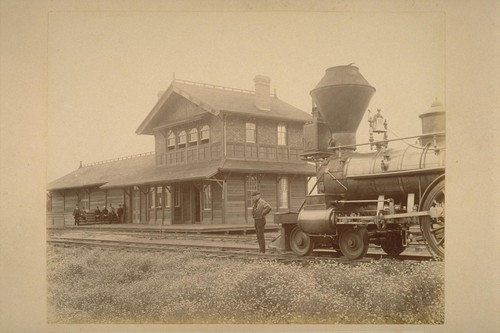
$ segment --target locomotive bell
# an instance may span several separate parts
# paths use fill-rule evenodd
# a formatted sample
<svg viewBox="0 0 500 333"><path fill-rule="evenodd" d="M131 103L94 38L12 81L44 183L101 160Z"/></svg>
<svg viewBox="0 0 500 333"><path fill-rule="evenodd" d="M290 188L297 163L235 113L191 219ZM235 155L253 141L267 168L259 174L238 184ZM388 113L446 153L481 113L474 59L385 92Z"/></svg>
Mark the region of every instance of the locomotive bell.
<svg viewBox="0 0 500 333"><path fill-rule="evenodd" d="M331 146L351 145L356 144L356 132L359 126L361 120L376 89L369 84L363 76L359 73L359 69L356 66L348 65L328 68L324 76L317 85L310 93L314 103L318 108L318 110L331 132Z"/></svg>

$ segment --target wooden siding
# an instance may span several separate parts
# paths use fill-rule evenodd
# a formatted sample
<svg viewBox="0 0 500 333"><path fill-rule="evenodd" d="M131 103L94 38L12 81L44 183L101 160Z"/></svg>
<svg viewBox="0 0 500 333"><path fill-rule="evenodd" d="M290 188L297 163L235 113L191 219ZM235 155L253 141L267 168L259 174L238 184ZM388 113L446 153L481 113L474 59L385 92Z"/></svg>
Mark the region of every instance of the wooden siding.
<svg viewBox="0 0 500 333"><path fill-rule="evenodd" d="M268 202L272 208L272 210L267 217L267 221L272 221L274 213L278 212L277 203L277 177L274 175L264 175L259 181L259 190L261 194L261 198Z"/></svg>
<svg viewBox="0 0 500 333"><path fill-rule="evenodd" d="M65 225L64 202L64 195L60 192L51 192L51 212L47 212L47 227L62 227Z"/></svg>
<svg viewBox="0 0 500 333"><path fill-rule="evenodd" d="M163 220L162 224L164 225L168 225L172 224L171 217L171 208L164 208L163 211Z"/></svg>
<svg viewBox="0 0 500 333"><path fill-rule="evenodd" d="M212 191L212 224L219 224L223 223L223 209L222 188L217 183L213 182L212 183L211 187Z"/></svg>
<svg viewBox="0 0 500 333"><path fill-rule="evenodd" d="M65 202L64 209L64 216L65 224L68 225L73 225L74 223L74 218L72 215L73 211L75 207L78 202L78 197L76 192L72 192L70 193L66 193L64 199L64 204Z"/></svg>
<svg viewBox="0 0 500 333"><path fill-rule="evenodd" d="M226 180L226 199L227 197L226 206L226 213L225 215L227 224L245 224L246 222L244 213L245 209L244 178L241 176L233 176Z"/></svg>
<svg viewBox="0 0 500 333"><path fill-rule="evenodd" d="M52 213L55 214L63 214L64 212L64 198L61 192L53 192L51 193L52 199Z"/></svg>
<svg viewBox="0 0 500 333"><path fill-rule="evenodd" d="M118 210L119 205L124 203L124 191L121 189L112 189L107 191L107 200L108 210L111 205L112 205L116 212L117 208Z"/></svg>
<svg viewBox="0 0 500 333"><path fill-rule="evenodd" d="M186 185L182 184L184 185L181 185L181 198L182 203L181 204L182 210L183 222L181 223L189 224L193 224L192 213L191 211L192 209L191 197L192 199L190 186L186 184Z"/></svg>
<svg viewBox="0 0 500 333"><path fill-rule="evenodd" d="M298 211L304 201L307 189L306 187L307 177L301 176L297 176L293 177L289 177L290 181L289 187L290 191L290 202L289 206L291 211Z"/></svg>
<svg viewBox="0 0 500 333"><path fill-rule="evenodd" d="M101 190L92 190L90 193L90 210L94 212L97 206L102 210L105 204L106 196L105 192Z"/></svg>

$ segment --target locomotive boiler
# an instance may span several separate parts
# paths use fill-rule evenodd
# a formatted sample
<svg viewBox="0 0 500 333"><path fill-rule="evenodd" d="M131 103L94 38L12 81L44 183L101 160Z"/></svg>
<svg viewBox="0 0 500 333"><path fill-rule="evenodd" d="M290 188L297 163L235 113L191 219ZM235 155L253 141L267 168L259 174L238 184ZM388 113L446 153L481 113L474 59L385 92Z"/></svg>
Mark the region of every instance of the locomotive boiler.
<svg viewBox="0 0 500 333"><path fill-rule="evenodd" d="M435 102L428 111L421 114L422 134L417 136L392 139L388 139L388 125L380 110L369 118L369 142L356 144L356 132L375 90L353 65L327 68L325 75L311 92L313 104L313 120L304 126L304 151L301 157L316 164L317 194L309 194L298 213L275 214L275 222L281 224L284 246L299 255L309 255L315 247L332 247L350 259L362 258L366 254L369 244L379 245L388 255L397 256L408 246L410 234L415 234L415 227L435 257L444 257L445 151L445 113L441 103ZM372 150L364 152L356 151L363 146L369 146ZM402 148L390 148L394 144L399 144Z"/></svg>

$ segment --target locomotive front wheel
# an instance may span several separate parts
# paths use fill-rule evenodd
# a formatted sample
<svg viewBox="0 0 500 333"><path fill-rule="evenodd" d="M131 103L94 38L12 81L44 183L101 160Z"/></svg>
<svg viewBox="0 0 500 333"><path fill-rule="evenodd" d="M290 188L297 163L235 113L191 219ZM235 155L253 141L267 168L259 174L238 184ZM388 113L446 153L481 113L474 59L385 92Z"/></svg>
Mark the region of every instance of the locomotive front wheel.
<svg viewBox="0 0 500 333"><path fill-rule="evenodd" d="M432 254L440 258L444 258L445 234L445 213L444 209L445 205L445 183L444 177L436 183L431 185L429 190L423 199L423 203L421 209L423 211L429 211L430 216L421 217L420 225L424 239L425 239Z"/></svg>
<svg viewBox="0 0 500 333"><path fill-rule="evenodd" d="M369 244L369 237L367 229L363 227L359 228L347 228L342 231L340 235L339 244L340 249L343 255L349 259L358 259L363 257L367 252Z"/></svg>
<svg viewBox="0 0 500 333"><path fill-rule="evenodd" d="M402 252L407 248L403 246L401 234L398 232L391 232L386 234L386 239L381 245L381 247L385 253L392 257L395 257L402 253Z"/></svg>
<svg viewBox="0 0 500 333"><path fill-rule="evenodd" d="M314 247L314 243L310 237L297 226L292 229L290 236L290 247L294 253L300 256L304 256L308 255L313 251Z"/></svg>

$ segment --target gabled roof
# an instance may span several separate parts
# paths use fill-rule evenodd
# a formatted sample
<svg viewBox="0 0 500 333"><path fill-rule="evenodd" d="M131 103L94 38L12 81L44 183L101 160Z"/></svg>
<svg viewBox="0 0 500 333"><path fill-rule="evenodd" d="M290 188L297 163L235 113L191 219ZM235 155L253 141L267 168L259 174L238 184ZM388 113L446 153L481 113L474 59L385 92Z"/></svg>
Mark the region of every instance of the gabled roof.
<svg viewBox="0 0 500 333"><path fill-rule="evenodd" d="M155 153L149 153L130 157L83 166L76 170L54 181L50 182L47 186L47 190L60 190L74 188L100 186L128 175L134 175L138 173L149 172L156 169Z"/></svg>
<svg viewBox="0 0 500 333"><path fill-rule="evenodd" d="M136 131L137 134L152 134L151 121L162 112L166 112L163 106L174 93L182 96L195 104L207 112L216 115L221 113L247 115L257 117L270 118L282 120L305 122L311 120L311 115L281 100L275 96L271 96L271 109L268 111L258 109L255 105L255 93L251 91L192 82L179 80L174 80L166 91Z"/></svg>
<svg viewBox="0 0 500 333"><path fill-rule="evenodd" d="M135 170L135 172L114 179L100 187L103 189L129 186L136 185L144 185L158 183L174 183L183 181L200 180L209 178L217 174L219 170L220 160L214 160L212 161L205 161L193 164L188 167L183 167L175 166L152 169L148 168L143 170Z"/></svg>
<svg viewBox="0 0 500 333"><path fill-rule="evenodd" d="M204 161L188 165L157 168L155 164L155 154L144 154L134 157L126 158L113 161L84 166L48 184L47 190L51 191L91 187L97 186L103 189L159 183L172 183L193 180L200 180L209 178L220 172L272 173L281 174L292 174L315 175L315 167L304 162L287 162L253 161L223 159L208 161Z"/></svg>

